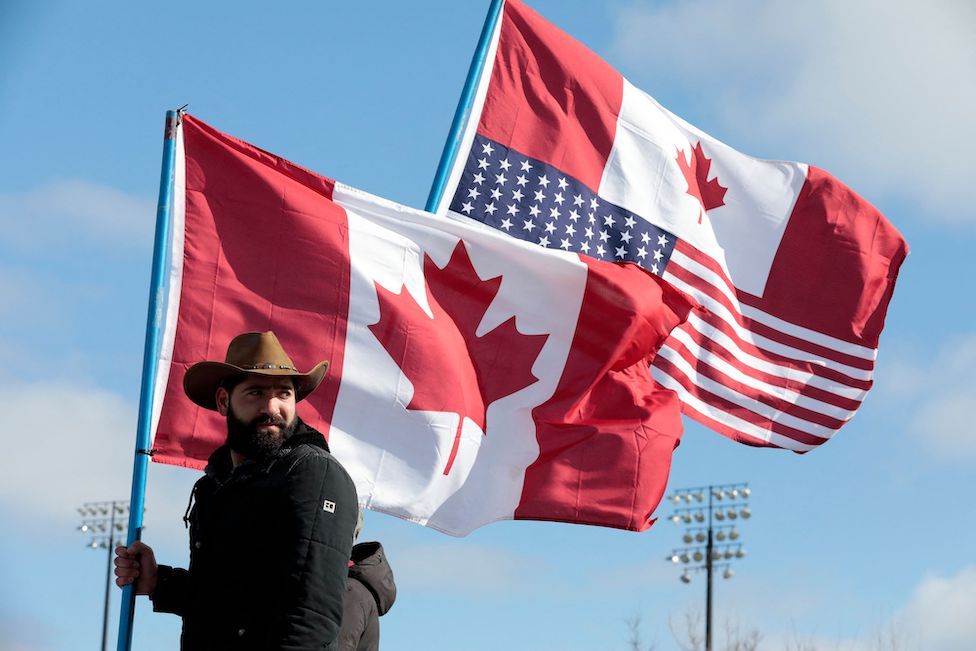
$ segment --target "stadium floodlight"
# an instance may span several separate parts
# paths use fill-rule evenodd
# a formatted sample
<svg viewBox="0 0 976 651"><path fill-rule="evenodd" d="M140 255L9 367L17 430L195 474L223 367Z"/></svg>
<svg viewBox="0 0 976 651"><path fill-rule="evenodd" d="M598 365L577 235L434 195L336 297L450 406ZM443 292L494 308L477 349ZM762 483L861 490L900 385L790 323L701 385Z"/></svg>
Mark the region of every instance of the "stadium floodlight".
<svg viewBox="0 0 976 651"><path fill-rule="evenodd" d="M83 519L77 530L92 536L86 546L91 549L107 549L107 561L105 581L105 591L102 627L102 650L107 651L108 633L108 619L110 604L113 553L115 545L124 543L125 525L122 521L129 511L129 502L116 500L107 502L87 503L76 509Z"/></svg>
<svg viewBox="0 0 976 651"><path fill-rule="evenodd" d="M682 583L690 584L692 572L703 571L707 576L706 599L706 623L704 651L712 651L712 600L714 571L722 572L723 578L728 579L734 575L731 565L734 561L744 558L746 553L739 542L741 535L736 526L738 520L746 520L752 515L745 501L751 496L751 490L746 483L739 483L678 489L669 498L678 508L671 515L672 523L685 525L681 539L687 547L676 549L666 558L673 564L682 564L683 570L679 577ZM693 509L685 505L696 503Z"/></svg>

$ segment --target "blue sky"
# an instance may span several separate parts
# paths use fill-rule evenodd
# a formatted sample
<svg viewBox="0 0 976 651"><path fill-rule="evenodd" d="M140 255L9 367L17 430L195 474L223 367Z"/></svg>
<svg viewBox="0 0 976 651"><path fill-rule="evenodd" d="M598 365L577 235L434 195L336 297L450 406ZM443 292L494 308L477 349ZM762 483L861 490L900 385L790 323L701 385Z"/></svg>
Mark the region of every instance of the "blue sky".
<svg viewBox="0 0 976 651"><path fill-rule="evenodd" d="M423 206L488 2L484 1L232 3L8 2L0 10L0 399L9 419L0 466L0 637L8 650L27 651L93 648L100 639L105 557L85 548L74 508L83 502L128 497L164 111L188 103L192 112L216 127L333 178L417 208ZM785 649L790 642L856 651L877 649L878 635L895 635L909 648L953 651L976 648L976 534L968 492L973 487L976 338L972 251L976 238L976 208L970 198L975 169L968 150L976 140L976 46L971 38L976 12L970 3L819 0L799 5L766 0L669 2L534 0L532 7L592 48L672 111L747 154L809 162L834 173L883 210L911 244L883 334L876 385L856 418L832 442L806 456L744 448L689 422L674 460L672 487L743 481L752 484L754 517L741 528L748 553L731 580L716 583L716 632L721 643L726 622L763 634L762 649ZM560 524L499 522L458 540L379 514L368 514L363 536L384 541L400 587L399 602L383 620L384 649L627 649L627 617L641 616L641 637L660 651L678 649L670 629L705 602L701 577L684 586L665 557L679 543L680 529L665 521L643 534ZM180 519L195 472L154 465L150 472L146 538L166 562L185 563L185 534ZM176 649L180 622L141 606L136 616L135 649Z"/></svg>

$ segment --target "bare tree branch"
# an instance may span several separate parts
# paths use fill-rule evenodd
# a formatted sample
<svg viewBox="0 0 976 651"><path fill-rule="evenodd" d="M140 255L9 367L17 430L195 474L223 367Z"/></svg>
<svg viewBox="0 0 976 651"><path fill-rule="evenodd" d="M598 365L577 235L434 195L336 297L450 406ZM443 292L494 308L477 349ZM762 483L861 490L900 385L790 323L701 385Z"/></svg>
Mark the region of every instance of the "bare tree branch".
<svg viewBox="0 0 976 651"><path fill-rule="evenodd" d="M791 621L790 629L791 633L790 639L786 641L784 651L818 651L816 645L811 641L801 639L800 635L797 630L795 621ZM838 648L836 651L840 651Z"/></svg>
<svg viewBox="0 0 976 651"><path fill-rule="evenodd" d="M683 613L684 627L683 635L676 632L673 618L670 614L668 620L670 630L675 641L682 651L702 651L703 647L703 642L702 625L703 615L700 610L689 609Z"/></svg>
<svg viewBox="0 0 976 651"><path fill-rule="evenodd" d="M726 641L726 651L757 651L761 637L758 629L753 628L743 633L738 622L734 622L727 619L725 623Z"/></svg>
<svg viewBox="0 0 976 651"><path fill-rule="evenodd" d="M629 631L628 648L632 651L655 651L655 644L649 644L645 647L642 640L640 631L642 620L641 615L636 614L625 620Z"/></svg>

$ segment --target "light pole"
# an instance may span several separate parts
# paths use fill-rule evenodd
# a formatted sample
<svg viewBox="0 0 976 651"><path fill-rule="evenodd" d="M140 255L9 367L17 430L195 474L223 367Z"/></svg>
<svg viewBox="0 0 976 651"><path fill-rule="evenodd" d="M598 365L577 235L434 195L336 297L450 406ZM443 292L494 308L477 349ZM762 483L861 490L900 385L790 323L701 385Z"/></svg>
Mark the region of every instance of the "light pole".
<svg viewBox="0 0 976 651"><path fill-rule="evenodd" d="M735 524L735 520L751 518L748 500L752 492L747 483L739 483L677 489L669 496L675 509L670 519L676 524L682 524L686 527L682 537L684 546L675 549L667 559L672 563L685 565L680 580L686 584L691 582L691 571L705 571L707 576L705 651L712 651L712 635L713 569L724 569L723 576L726 580L733 576L731 561L745 557L746 553L740 540L741 535Z"/></svg>
<svg viewBox="0 0 976 651"><path fill-rule="evenodd" d="M107 639L113 555L114 547L124 541L125 521L129 508L129 501L87 502L77 510L83 520L78 527L79 531L90 536L90 540L87 546L92 549L103 548L107 550L107 558L101 651L107 651Z"/></svg>

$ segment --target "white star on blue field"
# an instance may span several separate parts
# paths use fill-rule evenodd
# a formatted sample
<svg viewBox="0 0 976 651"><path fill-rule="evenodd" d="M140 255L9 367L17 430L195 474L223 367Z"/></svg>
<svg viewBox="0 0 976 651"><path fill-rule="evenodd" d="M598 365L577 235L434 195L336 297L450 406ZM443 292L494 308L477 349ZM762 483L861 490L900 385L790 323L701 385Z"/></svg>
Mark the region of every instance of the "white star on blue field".
<svg viewBox="0 0 976 651"><path fill-rule="evenodd" d="M503 231L517 238L547 247L580 253L607 261L634 262L657 275L662 275L676 243L674 235L602 199L579 181L540 161L529 158L477 134L450 207L453 211ZM510 176L506 174L516 164L520 173ZM518 216L525 211L524 219Z"/></svg>

